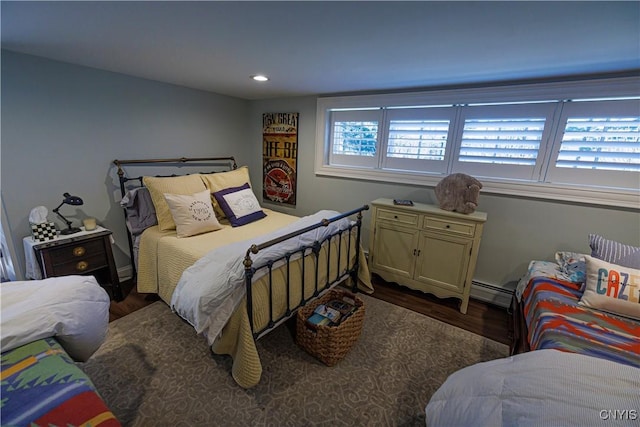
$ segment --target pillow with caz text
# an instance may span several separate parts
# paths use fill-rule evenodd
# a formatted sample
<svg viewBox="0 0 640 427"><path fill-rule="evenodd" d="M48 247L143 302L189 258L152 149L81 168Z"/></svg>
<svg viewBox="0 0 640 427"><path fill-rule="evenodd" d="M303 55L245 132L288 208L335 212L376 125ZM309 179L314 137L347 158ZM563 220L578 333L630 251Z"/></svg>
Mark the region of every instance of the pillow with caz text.
<svg viewBox="0 0 640 427"><path fill-rule="evenodd" d="M614 264L589 256L585 256L586 268L586 287L579 304L585 306L632 318L640 320L640 270Z"/></svg>

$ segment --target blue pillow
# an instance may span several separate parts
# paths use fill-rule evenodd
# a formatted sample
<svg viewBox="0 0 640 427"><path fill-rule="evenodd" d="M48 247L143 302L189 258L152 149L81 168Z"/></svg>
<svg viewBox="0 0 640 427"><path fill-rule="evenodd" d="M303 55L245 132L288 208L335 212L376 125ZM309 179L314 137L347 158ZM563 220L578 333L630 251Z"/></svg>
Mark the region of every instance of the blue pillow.
<svg viewBox="0 0 640 427"><path fill-rule="evenodd" d="M241 226L266 217L266 215L262 210L249 184L247 183L239 187L232 187L212 193L214 197L230 222L233 227Z"/></svg>
<svg viewBox="0 0 640 427"><path fill-rule="evenodd" d="M640 269L640 247L635 247L630 245L626 245L615 241L606 239L600 235L594 234L589 234L589 244L592 250L591 255L592 256L610 263L619 265L625 267L636 269Z"/></svg>

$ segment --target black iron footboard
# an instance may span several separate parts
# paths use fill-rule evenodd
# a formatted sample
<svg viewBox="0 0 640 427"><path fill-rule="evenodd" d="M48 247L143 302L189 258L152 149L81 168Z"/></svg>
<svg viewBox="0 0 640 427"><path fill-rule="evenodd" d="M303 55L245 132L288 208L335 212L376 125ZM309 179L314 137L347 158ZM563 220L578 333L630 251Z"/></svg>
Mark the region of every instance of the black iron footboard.
<svg viewBox="0 0 640 427"><path fill-rule="evenodd" d="M292 316L297 310L308 302L318 297L322 292L351 277L353 292L357 292L358 274L360 259L360 246L362 219L362 212L369 209L368 204L364 206L328 219L324 219L318 223L258 245L252 245L247 251L244 259L247 313L254 339L257 339L275 327L282 321ZM269 260L259 266L254 266L251 255L292 238L321 227L327 227L330 223L358 214L355 222L350 223L349 227L338 231L330 235L321 241L316 241L312 244L303 246L276 259ZM265 327L254 330L253 303L253 278L261 269L266 269L267 285L269 292L269 320ZM273 296L273 270L277 267L286 269L286 310L281 316L274 315ZM315 256L314 292L309 298L305 298L305 256ZM302 270L301 279L302 283L291 284L290 270L292 258L297 259L298 254L302 261L301 266ZM338 239L337 273L335 278L330 277L331 259L331 239ZM319 283L320 251L325 242L327 249L326 278L323 283ZM346 264L344 271L340 266L342 245L341 240L344 233L348 233ZM290 295L293 286L300 286L301 292L301 300L292 307ZM356 228L354 262L351 261L352 231Z"/></svg>

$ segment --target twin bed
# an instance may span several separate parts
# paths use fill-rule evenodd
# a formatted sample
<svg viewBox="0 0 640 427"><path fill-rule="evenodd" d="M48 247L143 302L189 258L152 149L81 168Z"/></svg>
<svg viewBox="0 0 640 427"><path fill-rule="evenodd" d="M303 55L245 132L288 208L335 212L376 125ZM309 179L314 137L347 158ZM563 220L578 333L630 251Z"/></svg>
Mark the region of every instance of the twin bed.
<svg viewBox="0 0 640 427"><path fill-rule="evenodd" d="M512 304L514 335L511 357L470 366L451 375L432 397L426 407L427 426L475 425L479 426L546 425L578 426L591 425L638 425L640 421L640 270L634 267L640 264L640 248L620 244L597 235L590 235L591 255L568 252L556 252L556 261L532 261L517 287Z"/></svg>
<svg viewBox="0 0 640 427"><path fill-rule="evenodd" d="M241 387L250 388L259 382L262 369L254 341L294 314L298 308L340 283L348 284L355 290L372 291L368 270L360 244L362 213L368 205L349 212L322 211L300 218L260 207L253 195L247 167L238 168L233 158L214 158L149 160L116 160L131 239L132 258L137 261L137 290L141 293L155 293L206 338L215 353L231 355L233 359L232 376ZM167 195L183 197L183 211L194 213L192 207L202 201L189 198L202 192L210 196L218 224L203 232L187 232L179 211ZM188 164L209 165L229 164L226 169L178 176L145 176L127 177L124 168L128 165ZM195 216L210 217L209 213L197 210ZM153 225L152 210L158 223Z"/></svg>
<svg viewBox="0 0 640 427"><path fill-rule="evenodd" d="M121 425L106 405L88 376L74 362L87 360L101 345L107 334L109 314L109 296L93 276L67 276L38 280L7 282L2 283L1 356L1 417L3 426L46 426L86 425L106 427Z"/></svg>

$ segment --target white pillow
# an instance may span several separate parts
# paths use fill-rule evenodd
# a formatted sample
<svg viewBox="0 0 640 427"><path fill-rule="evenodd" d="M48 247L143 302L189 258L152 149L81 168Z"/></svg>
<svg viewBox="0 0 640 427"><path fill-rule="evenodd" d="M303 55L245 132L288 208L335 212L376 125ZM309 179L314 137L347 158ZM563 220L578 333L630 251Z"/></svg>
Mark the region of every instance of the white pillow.
<svg viewBox="0 0 640 427"><path fill-rule="evenodd" d="M182 238L217 230L222 228L216 217L210 198L209 189L190 195L185 195L165 193L164 196L167 203L176 226L177 237Z"/></svg>
<svg viewBox="0 0 640 427"><path fill-rule="evenodd" d="M40 280L5 282L0 285L1 316L0 331L1 335L0 346L4 352L36 340L55 336L68 354L76 361L86 361L100 346L105 340L108 330L110 297L93 276L83 276L71 275Z"/></svg>
<svg viewBox="0 0 640 427"><path fill-rule="evenodd" d="M260 219L264 218L266 215L260 206L249 184L247 183L239 187L233 187L212 193L215 199L233 227L241 226Z"/></svg>
<svg viewBox="0 0 640 427"><path fill-rule="evenodd" d="M584 293L580 301L580 305L590 307L640 320L640 270L614 264L589 256L585 256L586 268L586 285Z"/></svg>

